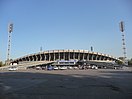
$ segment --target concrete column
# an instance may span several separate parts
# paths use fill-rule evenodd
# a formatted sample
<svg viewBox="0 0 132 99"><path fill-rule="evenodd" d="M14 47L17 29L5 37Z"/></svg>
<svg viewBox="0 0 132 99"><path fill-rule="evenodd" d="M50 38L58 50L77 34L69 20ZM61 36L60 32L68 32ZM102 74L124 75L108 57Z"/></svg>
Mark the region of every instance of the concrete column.
<svg viewBox="0 0 132 99"><path fill-rule="evenodd" d="M32 57L32 61L34 61L35 60L33 54Z"/></svg>
<svg viewBox="0 0 132 99"><path fill-rule="evenodd" d="M28 59L30 62L30 57L28 55Z"/></svg>
<svg viewBox="0 0 132 99"><path fill-rule="evenodd" d="M104 55L103 60L107 60L107 56L106 58Z"/></svg>
<svg viewBox="0 0 132 99"><path fill-rule="evenodd" d="M51 58L50 53L48 50L49 60L48 58L49 62Z"/></svg>
<svg viewBox="0 0 132 99"><path fill-rule="evenodd" d="M79 54L78 56L78 60L80 60L80 50L78 50Z"/></svg>
<svg viewBox="0 0 132 99"><path fill-rule="evenodd" d="M37 57L38 56L34 55L36 59L35 61L37 61Z"/></svg>
<svg viewBox="0 0 132 99"><path fill-rule="evenodd" d="M34 58L32 54L32 61L34 61Z"/></svg>
<svg viewBox="0 0 132 99"><path fill-rule="evenodd" d="M42 61L42 54L40 54L40 61Z"/></svg>
<svg viewBox="0 0 132 99"><path fill-rule="evenodd" d="M102 60L106 59L104 58L106 57L102 56Z"/></svg>
<svg viewBox="0 0 132 99"><path fill-rule="evenodd" d="M75 61L75 50L73 50L73 58Z"/></svg>
<svg viewBox="0 0 132 99"><path fill-rule="evenodd" d="M26 61L26 57L25 58L24 56L23 61Z"/></svg>
<svg viewBox="0 0 132 99"><path fill-rule="evenodd" d="M97 60L98 56L98 54L97 54L95 59Z"/></svg>
<svg viewBox="0 0 132 99"><path fill-rule="evenodd" d="M58 49L58 51L59 57L58 55L60 61L60 51Z"/></svg>
<svg viewBox="0 0 132 99"><path fill-rule="evenodd" d="M93 60L93 54L91 54L91 60Z"/></svg>
<svg viewBox="0 0 132 99"><path fill-rule="evenodd" d="M46 56L44 51L44 61L46 61Z"/></svg>
<svg viewBox="0 0 132 99"><path fill-rule="evenodd" d="M111 57L111 61L114 61L113 57L112 59Z"/></svg>
<svg viewBox="0 0 132 99"><path fill-rule="evenodd" d="M110 60L109 56L108 58L107 56L106 60Z"/></svg>
<svg viewBox="0 0 132 99"><path fill-rule="evenodd" d="M65 51L63 49L63 55L64 53L63 58L65 61Z"/></svg>
<svg viewBox="0 0 132 99"><path fill-rule="evenodd" d="M31 61L30 55L29 57L28 55L29 61Z"/></svg>
<svg viewBox="0 0 132 99"><path fill-rule="evenodd" d="M38 60L37 59L36 55L34 55L34 61Z"/></svg>
<svg viewBox="0 0 132 99"><path fill-rule="evenodd" d="M68 57L69 59L67 60L70 60L70 50L68 50Z"/></svg>
<svg viewBox="0 0 132 99"><path fill-rule="evenodd" d="M35 55L36 59L36 61L38 61L38 57L39 56Z"/></svg>
<svg viewBox="0 0 132 99"><path fill-rule="evenodd" d="M89 59L89 52L87 56L87 62Z"/></svg>
<svg viewBox="0 0 132 99"><path fill-rule="evenodd" d="M103 55L100 55L99 60L101 60L102 56Z"/></svg>
<svg viewBox="0 0 132 99"><path fill-rule="evenodd" d="M55 53L53 49L53 54L54 60L55 62Z"/></svg>
<svg viewBox="0 0 132 99"><path fill-rule="evenodd" d="M85 52L83 49L83 59L84 61Z"/></svg>

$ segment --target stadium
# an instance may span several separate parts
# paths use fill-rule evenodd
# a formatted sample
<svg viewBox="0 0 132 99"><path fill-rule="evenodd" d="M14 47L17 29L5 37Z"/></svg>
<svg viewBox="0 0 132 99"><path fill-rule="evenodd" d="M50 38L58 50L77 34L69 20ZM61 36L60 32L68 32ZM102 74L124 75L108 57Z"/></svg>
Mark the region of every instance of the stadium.
<svg viewBox="0 0 132 99"><path fill-rule="evenodd" d="M87 64L92 65L105 66L110 66L110 67L117 63L117 62L121 62L123 61L119 59L110 55L100 53L96 52L94 52L86 50L74 50L69 49L65 50L52 50L42 51L37 53L31 54L15 59L11 61L11 65L15 65L16 64L22 66L24 66L26 68L33 66L45 66L49 65L56 66L74 66L72 67L76 66L83 65L89 65Z"/></svg>

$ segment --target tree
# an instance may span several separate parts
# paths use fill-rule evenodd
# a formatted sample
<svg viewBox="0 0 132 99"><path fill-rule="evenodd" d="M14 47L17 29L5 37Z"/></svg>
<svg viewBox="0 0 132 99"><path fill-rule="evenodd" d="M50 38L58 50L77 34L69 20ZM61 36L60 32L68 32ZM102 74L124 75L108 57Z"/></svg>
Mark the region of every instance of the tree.
<svg viewBox="0 0 132 99"><path fill-rule="evenodd" d="M3 64L1 60L0 63L0 67L4 65Z"/></svg>
<svg viewBox="0 0 132 99"><path fill-rule="evenodd" d="M124 63L121 61L117 61L118 66L119 65L122 65Z"/></svg>
<svg viewBox="0 0 132 99"><path fill-rule="evenodd" d="M0 63L0 67L5 66L5 65L1 60Z"/></svg>
<svg viewBox="0 0 132 99"><path fill-rule="evenodd" d="M132 65L132 57L129 61L128 59L128 65Z"/></svg>

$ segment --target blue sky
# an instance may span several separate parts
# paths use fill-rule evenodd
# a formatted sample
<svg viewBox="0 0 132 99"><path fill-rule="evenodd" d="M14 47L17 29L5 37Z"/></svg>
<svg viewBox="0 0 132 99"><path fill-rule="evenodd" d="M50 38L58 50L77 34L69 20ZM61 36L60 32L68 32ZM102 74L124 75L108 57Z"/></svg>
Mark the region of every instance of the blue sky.
<svg viewBox="0 0 132 99"><path fill-rule="evenodd" d="M95 52L98 52L111 55L117 57L123 56L122 48L121 33L119 30L119 22L123 20L125 23L125 33L127 52L127 57L132 59L132 45L131 47L132 39L132 16L131 11L132 7L131 4L132 4L131 0L0 0L0 60L4 61L6 59L8 35L7 27L9 22L13 22L14 26L11 42L12 42L11 47L11 58L13 59L18 58L25 55L39 52L41 45L43 50L66 49L79 49L90 50L90 47L93 46Z"/></svg>

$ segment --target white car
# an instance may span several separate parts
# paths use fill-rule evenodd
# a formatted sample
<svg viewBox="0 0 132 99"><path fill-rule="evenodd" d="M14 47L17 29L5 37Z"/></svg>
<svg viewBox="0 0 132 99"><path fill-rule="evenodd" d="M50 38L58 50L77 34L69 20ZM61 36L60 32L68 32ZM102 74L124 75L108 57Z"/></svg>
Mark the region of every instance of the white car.
<svg viewBox="0 0 132 99"><path fill-rule="evenodd" d="M60 69L56 66L52 68L55 70L57 70Z"/></svg>
<svg viewBox="0 0 132 99"><path fill-rule="evenodd" d="M98 69L98 67L94 65L93 64L92 69Z"/></svg>
<svg viewBox="0 0 132 99"><path fill-rule="evenodd" d="M41 67L37 66L36 69L37 70L41 70Z"/></svg>
<svg viewBox="0 0 132 99"><path fill-rule="evenodd" d="M19 69L16 67L9 67L10 68L7 70L11 71L15 71Z"/></svg>
<svg viewBox="0 0 132 99"><path fill-rule="evenodd" d="M61 70L66 70L68 68L65 66L58 68Z"/></svg>
<svg viewBox="0 0 132 99"><path fill-rule="evenodd" d="M74 68L70 66L66 67L69 69L73 69Z"/></svg>
<svg viewBox="0 0 132 99"><path fill-rule="evenodd" d="M75 69L79 69L79 68L75 66L76 67L72 67Z"/></svg>

